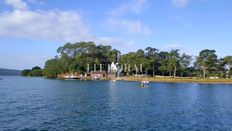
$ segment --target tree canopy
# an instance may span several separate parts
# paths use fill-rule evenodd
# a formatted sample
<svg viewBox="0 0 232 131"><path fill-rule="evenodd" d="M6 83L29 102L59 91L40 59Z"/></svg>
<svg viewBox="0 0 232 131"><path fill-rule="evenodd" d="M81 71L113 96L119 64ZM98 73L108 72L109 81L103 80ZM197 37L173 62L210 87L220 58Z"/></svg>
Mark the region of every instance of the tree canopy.
<svg viewBox="0 0 232 131"><path fill-rule="evenodd" d="M216 51L214 50L204 49L206 50L203 50L200 52L198 57L197 58L196 62L196 66L203 71L203 76L205 79L206 75L206 73L207 69L210 73L210 71L216 69L217 61L218 61L217 58Z"/></svg>
<svg viewBox="0 0 232 131"><path fill-rule="evenodd" d="M33 67L32 69L28 69L22 70L21 75L23 76L27 76L38 77L43 76L43 70L38 66Z"/></svg>
<svg viewBox="0 0 232 131"><path fill-rule="evenodd" d="M59 56L54 59L48 60L45 65L44 74L45 76L50 77L55 77L59 74L64 73L72 73L76 72L82 74L86 72L87 70L87 65L102 64L102 68L107 71L107 67L111 62L116 60L116 54L121 52L115 49L114 48L113 50L111 46L97 45L96 45L92 42L80 42L78 43L73 43L75 44L68 43L63 46L58 48L57 51L58 55ZM94 66L90 66L90 70L93 70Z"/></svg>
<svg viewBox="0 0 232 131"><path fill-rule="evenodd" d="M206 77L215 76L224 77L228 76L230 77L232 65L232 56L227 56L223 58L218 59L217 55L215 50L205 49L200 52L196 59L193 57L185 53L181 53L181 51L177 49L173 49L169 51L160 51L159 49L152 47L148 47L144 49L138 49L137 51L124 54L122 54L119 60L119 63L124 66L126 66L131 70L122 70L122 75L126 75L145 74L151 76L158 76L156 75L164 76L177 77L175 76L184 77ZM94 64L101 65L102 70L108 71L108 64L111 64L113 62L117 62L117 55L122 53L118 50L114 49L110 46L106 45L97 45L93 42L88 42L67 43L57 49L57 54L54 58L47 61L43 70L42 69L39 67L34 67L30 70L23 70L22 73L23 76L41 76L41 72L42 70L45 77L49 77L56 78L59 74L72 73L84 74L85 72L90 71L94 69ZM98 71L101 67L96 66ZM142 68L142 70L138 70L138 68Z"/></svg>

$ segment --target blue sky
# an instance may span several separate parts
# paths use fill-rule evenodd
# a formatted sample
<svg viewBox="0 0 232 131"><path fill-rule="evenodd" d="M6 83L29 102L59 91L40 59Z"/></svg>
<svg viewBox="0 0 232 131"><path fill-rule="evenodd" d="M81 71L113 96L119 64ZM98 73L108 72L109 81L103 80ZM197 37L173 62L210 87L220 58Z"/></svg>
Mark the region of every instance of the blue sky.
<svg viewBox="0 0 232 131"><path fill-rule="evenodd" d="M46 60L52 58L56 55L56 49L67 42L90 41L94 41L98 44L112 45L112 47L120 50L125 53L150 46L167 51L173 48L178 48L183 52L195 56L203 49L215 49L219 57L228 55L232 55L232 24L232 15L231 0L111 0L109 1L103 0L16 0L0 0L0 67L18 69L30 68L37 65L43 67Z"/></svg>

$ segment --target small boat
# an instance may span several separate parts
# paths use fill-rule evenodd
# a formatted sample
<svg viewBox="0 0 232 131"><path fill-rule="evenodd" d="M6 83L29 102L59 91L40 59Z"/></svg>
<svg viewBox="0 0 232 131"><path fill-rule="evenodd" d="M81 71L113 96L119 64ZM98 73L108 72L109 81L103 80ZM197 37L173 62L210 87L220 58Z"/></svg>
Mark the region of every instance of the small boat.
<svg viewBox="0 0 232 131"><path fill-rule="evenodd" d="M140 82L141 86L148 86L149 85L149 81L142 81Z"/></svg>
<svg viewBox="0 0 232 131"><path fill-rule="evenodd" d="M98 77L94 76L93 78L92 76L92 80L100 80L100 77Z"/></svg>
<svg viewBox="0 0 232 131"><path fill-rule="evenodd" d="M67 75L63 77L66 79L78 79L78 77L73 75Z"/></svg>
<svg viewBox="0 0 232 131"><path fill-rule="evenodd" d="M77 79L79 77L72 75L69 77L72 79Z"/></svg>

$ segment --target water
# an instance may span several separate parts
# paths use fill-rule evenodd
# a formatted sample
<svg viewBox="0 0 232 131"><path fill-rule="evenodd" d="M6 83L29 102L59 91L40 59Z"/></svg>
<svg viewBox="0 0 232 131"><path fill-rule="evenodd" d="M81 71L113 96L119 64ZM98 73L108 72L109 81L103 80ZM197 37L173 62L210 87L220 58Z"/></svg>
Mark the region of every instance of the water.
<svg viewBox="0 0 232 131"><path fill-rule="evenodd" d="M232 85L220 84L185 84L163 83L153 83L148 87L144 88L140 88L139 84L135 82L127 82L119 81L115 82L107 81L71 81L57 80L38 78L10 77L1 77L0 84L0 130L153 130L228 130L232 130Z"/></svg>

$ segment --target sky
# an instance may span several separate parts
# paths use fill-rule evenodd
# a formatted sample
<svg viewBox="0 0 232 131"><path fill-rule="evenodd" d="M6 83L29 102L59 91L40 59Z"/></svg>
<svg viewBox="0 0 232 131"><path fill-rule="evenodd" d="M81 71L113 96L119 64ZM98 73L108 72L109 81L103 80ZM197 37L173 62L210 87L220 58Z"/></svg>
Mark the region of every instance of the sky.
<svg viewBox="0 0 232 131"><path fill-rule="evenodd" d="M110 45L124 53L126 53L140 49L144 49L149 46L162 50L167 51L171 49L180 49L181 51L193 56L197 56L202 49L216 49L218 57L223 57L228 55L232 55L232 1L230 0L108 0L110 1L102 0L0 0L0 68L21 69L31 68L34 66L39 66L43 68L46 60L53 58L56 54L56 49L68 42L93 41L97 44Z"/></svg>

